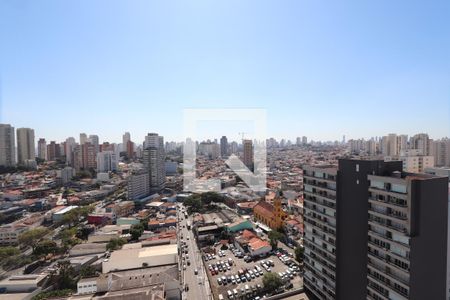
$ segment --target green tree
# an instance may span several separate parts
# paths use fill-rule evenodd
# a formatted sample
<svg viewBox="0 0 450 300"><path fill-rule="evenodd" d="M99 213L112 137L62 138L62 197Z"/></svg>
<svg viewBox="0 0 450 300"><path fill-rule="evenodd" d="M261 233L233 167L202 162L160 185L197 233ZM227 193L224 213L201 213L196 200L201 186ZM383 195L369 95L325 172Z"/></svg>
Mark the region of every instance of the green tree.
<svg viewBox="0 0 450 300"><path fill-rule="evenodd" d="M130 229L130 233L132 237L133 240L138 240L141 235L142 235L144 231L144 227L143 225L139 223L139 224L132 225Z"/></svg>
<svg viewBox="0 0 450 300"><path fill-rule="evenodd" d="M18 238L20 244L27 245L33 245L42 238L49 233L49 229L42 227L36 227L38 228L31 229L20 234Z"/></svg>
<svg viewBox="0 0 450 300"><path fill-rule="evenodd" d="M223 198L222 195L221 195L216 192L204 192L206 193L202 193L200 197L204 205L208 205L212 203L210 202L223 202Z"/></svg>
<svg viewBox="0 0 450 300"><path fill-rule="evenodd" d="M20 254L20 250L15 247L9 246L5 247L0 247L0 261L4 262L3 261L3 260L9 257L18 255Z"/></svg>
<svg viewBox="0 0 450 300"><path fill-rule="evenodd" d="M269 232L268 237L270 241L270 243L272 247L272 249L276 249L278 245L278 241L282 238L282 234L279 231L273 230Z"/></svg>
<svg viewBox="0 0 450 300"><path fill-rule="evenodd" d="M194 212L199 212L203 208L203 204L201 199L199 195L192 195L185 200L184 205L188 207L188 213L190 214Z"/></svg>
<svg viewBox="0 0 450 300"><path fill-rule="evenodd" d="M304 254L304 248L303 246L299 246L295 248L295 257L297 261L301 263L303 262Z"/></svg>
<svg viewBox="0 0 450 300"><path fill-rule="evenodd" d="M275 291L280 287L281 287L283 283L281 278L277 273L273 272L267 272L269 273L265 273L263 277L263 285L266 291L270 293Z"/></svg>
<svg viewBox="0 0 450 300"><path fill-rule="evenodd" d="M70 226L68 227L72 227L74 225L79 223L81 217L85 218L94 210L94 206L92 205L86 205L88 206L83 206L75 208L64 214L62 221L63 224L66 224Z"/></svg>
<svg viewBox="0 0 450 300"><path fill-rule="evenodd" d="M39 241L33 248L33 254L39 256L45 256L51 253L56 254L59 250L59 249L57 245L54 241L47 239L46 239Z"/></svg>
<svg viewBox="0 0 450 300"><path fill-rule="evenodd" d="M76 276L74 269L71 265L69 261L62 261L57 264L57 275L54 275L55 282L57 289L61 290L64 289L70 289L74 290L76 287L75 274Z"/></svg>
<svg viewBox="0 0 450 300"><path fill-rule="evenodd" d="M83 278L92 277L96 275L96 270L94 266L89 265L87 266L83 266L80 270L80 274L81 278Z"/></svg>
<svg viewBox="0 0 450 300"><path fill-rule="evenodd" d="M108 242L106 247L108 251L109 250L116 250L118 249L125 244L126 244L127 241L125 239L121 238L113 238Z"/></svg>

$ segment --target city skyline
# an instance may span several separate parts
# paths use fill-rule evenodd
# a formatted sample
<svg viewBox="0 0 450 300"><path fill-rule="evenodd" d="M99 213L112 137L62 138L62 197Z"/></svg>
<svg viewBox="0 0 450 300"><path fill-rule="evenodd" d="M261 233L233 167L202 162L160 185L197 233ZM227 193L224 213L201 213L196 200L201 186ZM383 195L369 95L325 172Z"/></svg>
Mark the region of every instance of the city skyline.
<svg viewBox="0 0 450 300"><path fill-rule="evenodd" d="M444 12L450 8L448 2L438 1L431 6L416 2L338 3L301 3L291 0L284 6L266 2L230 2L213 5L196 1L188 3L141 3L131 7L108 1L108 11L104 12L103 2L50 2L46 3L5 1L0 4L0 16L5 26L0 26L3 44L0 50L0 122L34 128L37 136L57 141L84 132L98 132L105 140L120 141L122 132L129 131L135 136L144 136L148 132L161 132L170 140L180 140L182 136L182 114L184 108L262 108L268 111L268 136L284 136L293 139L300 134L319 140L341 140L342 135L352 138L376 136L380 132L398 132L410 135L417 132L428 132L432 138L449 136L449 92L450 46L449 21Z"/></svg>

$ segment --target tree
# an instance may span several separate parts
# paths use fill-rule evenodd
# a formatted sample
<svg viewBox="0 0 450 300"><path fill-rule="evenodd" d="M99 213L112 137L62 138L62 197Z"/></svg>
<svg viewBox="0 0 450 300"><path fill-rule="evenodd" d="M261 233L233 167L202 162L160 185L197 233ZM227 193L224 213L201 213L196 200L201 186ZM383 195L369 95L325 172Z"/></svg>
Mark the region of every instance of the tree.
<svg viewBox="0 0 450 300"><path fill-rule="evenodd" d="M18 238L20 244L27 245L35 245L35 243L41 239L50 232L49 231L48 229L43 227L36 227L38 228L31 229L20 234Z"/></svg>
<svg viewBox="0 0 450 300"><path fill-rule="evenodd" d="M5 247L0 247L0 261L2 261L2 262L8 257L9 257L21 254L20 253L20 250L15 247L9 246Z"/></svg>
<svg viewBox="0 0 450 300"><path fill-rule="evenodd" d="M79 222L81 217L85 218L94 210L94 206L92 205L88 205L86 206L78 207L73 209L68 212L63 216L62 223L67 224L71 227Z"/></svg>
<svg viewBox="0 0 450 300"><path fill-rule="evenodd" d="M193 212L198 212L202 209L203 205L202 201L199 195L192 195L187 198L184 203L188 208L188 212L191 214Z"/></svg>
<svg viewBox="0 0 450 300"><path fill-rule="evenodd" d="M204 205L208 205L212 203L210 202L223 202L223 197L219 194L216 192L204 192L206 193L202 193L200 197Z"/></svg>
<svg viewBox="0 0 450 300"><path fill-rule="evenodd" d="M83 278L92 277L96 275L96 270L94 266L90 265L86 266L83 266L80 270L80 274L81 278Z"/></svg>
<svg viewBox="0 0 450 300"><path fill-rule="evenodd" d="M126 240L122 238L113 238L108 242L106 247L108 251L109 250L115 250L119 249L122 245L126 244Z"/></svg>
<svg viewBox="0 0 450 300"><path fill-rule="evenodd" d="M269 232L268 237L270 241L270 243L272 247L272 249L276 249L278 244L278 241L282 238L282 234L279 232L275 230L273 230Z"/></svg>
<svg viewBox="0 0 450 300"><path fill-rule="evenodd" d="M69 261L62 261L57 264L58 272L58 273L56 277L56 282L57 289L75 289L76 287L75 274L76 276L74 269L71 265Z"/></svg>
<svg viewBox="0 0 450 300"><path fill-rule="evenodd" d="M267 272L269 273L265 273L263 277L263 285L266 291L269 292L273 292L277 290L282 284L283 283L281 278L277 273L273 272Z"/></svg>
<svg viewBox="0 0 450 300"><path fill-rule="evenodd" d="M44 239L44 240L38 242L33 248L33 254L37 255L38 256L45 256L51 253L53 254L57 253L59 249L57 245L54 241L48 239Z"/></svg>
<svg viewBox="0 0 450 300"><path fill-rule="evenodd" d="M304 248L303 246L299 246L295 248L295 257L297 261L301 263L302 261L303 263L304 252Z"/></svg>
<svg viewBox="0 0 450 300"><path fill-rule="evenodd" d="M139 224L132 225L130 229L130 233L132 237L133 240L138 240L141 235L142 235L144 231L144 227L143 225L139 223Z"/></svg>

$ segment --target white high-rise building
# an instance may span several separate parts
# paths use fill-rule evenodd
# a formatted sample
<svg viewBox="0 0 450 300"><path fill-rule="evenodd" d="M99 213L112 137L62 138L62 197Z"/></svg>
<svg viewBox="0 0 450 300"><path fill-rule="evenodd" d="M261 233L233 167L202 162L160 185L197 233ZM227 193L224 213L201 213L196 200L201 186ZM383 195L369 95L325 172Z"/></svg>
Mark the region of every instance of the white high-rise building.
<svg viewBox="0 0 450 300"><path fill-rule="evenodd" d="M36 155L35 154L35 147L34 130L30 128L17 128L17 152L18 164L25 165L26 160L34 160Z"/></svg>
<svg viewBox="0 0 450 300"><path fill-rule="evenodd" d="M103 172L116 171L118 167L118 160L115 152L113 151L105 151L97 153L97 171L99 172Z"/></svg>
<svg viewBox="0 0 450 300"><path fill-rule="evenodd" d="M99 151L99 139L98 135L89 135L89 137L88 141L94 146L95 152L96 153L100 152Z"/></svg>
<svg viewBox="0 0 450 300"><path fill-rule="evenodd" d="M0 124L0 166L13 166L16 164L15 153L15 138L14 127L8 124Z"/></svg>
<svg viewBox="0 0 450 300"><path fill-rule="evenodd" d="M420 154L423 155L428 156L426 155L431 155L432 150L431 148L432 140L430 140L428 134L422 133L414 135L411 139L410 148L420 150Z"/></svg>
<svg viewBox="0 0 450 300"><path fill-rule="evenodd" d="M80 145L81 145L85 144L88 140L86 133L80 133Z"/></svg>
<svg viewBox="0 0 450 300"><path fill-rule="evenodd" d="M66 163L70 165L72 164L73 159L72 159L74 148L75 148L77 144L74 137L70 137L66 139L65 148Z"/></svg>
<svg viewBox="0 0 450 300"><path fill-rule="evenodd" d="M150 195L150 175L148 171L146 170L135 171L132 175L131 174L128 178L128 184L127 189L128 195L128 199L133 200L143 198L149 195Z"/></svg>

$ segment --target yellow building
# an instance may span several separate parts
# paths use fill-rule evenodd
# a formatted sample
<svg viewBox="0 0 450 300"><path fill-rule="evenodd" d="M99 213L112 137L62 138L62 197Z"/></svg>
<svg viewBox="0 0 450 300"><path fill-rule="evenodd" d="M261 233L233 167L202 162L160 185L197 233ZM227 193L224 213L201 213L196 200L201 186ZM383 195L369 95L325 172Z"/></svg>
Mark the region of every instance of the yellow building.
<svg viewBox="0 0 450 300"><path fill-rule="evenodd" d="M263 200L262 200L253 208L253 212L254 216L259 222L263 223L271 228L275 230L280 229L283 225L284 221L287 217L287 215L282 209L281 201L281 197L277 195L274 200L272 204Z"/></svg>

